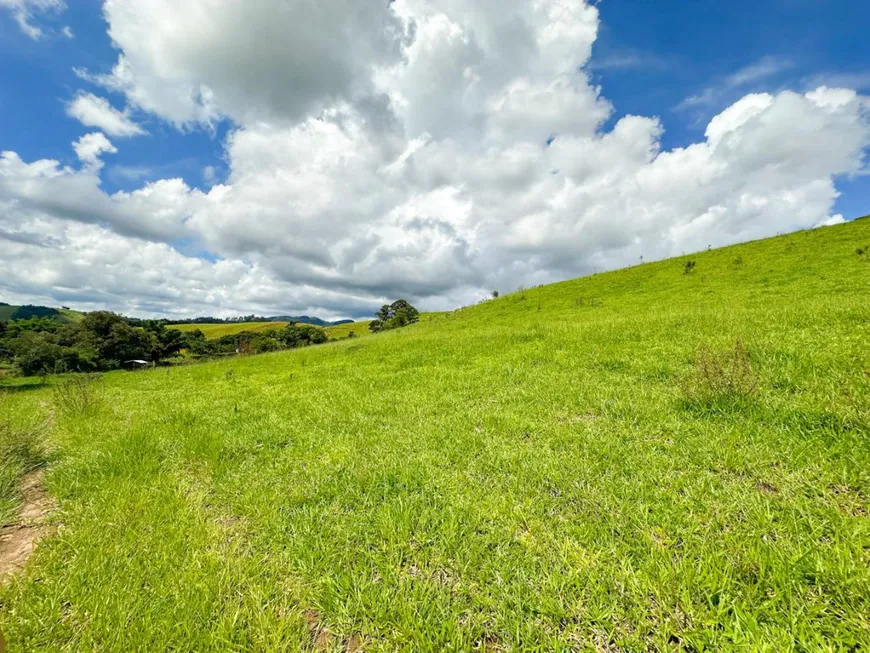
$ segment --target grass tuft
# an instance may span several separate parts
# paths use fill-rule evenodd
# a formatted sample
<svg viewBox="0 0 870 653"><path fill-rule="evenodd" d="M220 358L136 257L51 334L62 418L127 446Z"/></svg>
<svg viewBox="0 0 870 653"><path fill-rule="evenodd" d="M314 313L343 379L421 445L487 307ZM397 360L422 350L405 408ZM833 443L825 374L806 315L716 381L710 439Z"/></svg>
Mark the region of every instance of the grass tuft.
<svg viewBox="0 0 870 653"><path fill-rule="evenodd" d="M87 413L100 403L101 397L99 386L102 376L98 374L78 374L70 376L53 387L53 403L58 412L66 416L79 416Z"/></svg>
<svg viewBox="0 0 870 653"><path fill-rule="evenodd" d="M686 402L693 405L711 405L730 401L747 399L756 394L759 388L759 380L752 366L749 355L741 339L737 339L731 349L724 351L716 351L706 346L699 348L691 372L683 377L682 388Z"/></svg>

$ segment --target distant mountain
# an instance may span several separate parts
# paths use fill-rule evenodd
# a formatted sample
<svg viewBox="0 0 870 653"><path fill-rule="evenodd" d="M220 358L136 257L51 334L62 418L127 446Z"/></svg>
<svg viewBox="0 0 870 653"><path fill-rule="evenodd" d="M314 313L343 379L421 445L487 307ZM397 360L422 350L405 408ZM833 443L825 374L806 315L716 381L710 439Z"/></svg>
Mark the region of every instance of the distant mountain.
<svg viewBox="0 0 870 653"><path fill-rule="evenodd" d="M305 316L280 315L276 316L259 316L253 314L230 318L221 318L210 316L203 316L180 320L172 320L171 324L177 325L188 324L233 324L242 323L293 322L318 326L323 327L336 326L351 323L355 321L348 319L333 321L328 321L317 317Z"/></svg>
<svg viewBox="0 0 870 653"><path fill-rule="evenodd" d="M0 301L0 322L4 322L35 317L47 317L65 323L72 323L81 320L84 314L72 310L65 307L57 308L43 306L29 305L16 306ZM265 317L250 315L237 318L226 319L211 317L199 317L185 320L171 321L175 324L203 324L249 322L294 322L324 327L341 325L354 322L354 320L327 321L317 317L305 316L292 316L286 315Z"/></svg>
<svg viewBox="0 0 870 653"><path fill-rule="evenodd" d="M324 327L341 325L342 324L352 323L355 321L350 319L334 321L326 321L318 317L302 316L288 316L274 316L265 318L265 321L276 322L294 322Z"/></svg>
<svg viewBox="0 0 870 653"><path fill-rule="evenodd" d="M82 318L83 314L64 307L59 309L45 306L27 305L11 305L4 302L0 302L0 322L6 322L14 320L27 319L35 317L46 317L60 322L67 323L77 322Z"/></svg>

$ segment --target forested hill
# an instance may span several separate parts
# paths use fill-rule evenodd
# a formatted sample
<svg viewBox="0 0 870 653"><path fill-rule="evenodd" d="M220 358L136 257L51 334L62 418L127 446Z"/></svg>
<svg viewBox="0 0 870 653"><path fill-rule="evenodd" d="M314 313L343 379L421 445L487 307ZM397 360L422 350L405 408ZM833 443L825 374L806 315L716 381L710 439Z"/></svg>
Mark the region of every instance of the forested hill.
<svg viewBox="0 0 870 653"><path fill-rule="evenodd" d="M49 318L64 323L74 323L82 319L83 314L64 307L58 309L50 307L33 305L12 305L4 302L0 302L0 322L8 322L14 320L20 320L29 319L34 317L43 318Z"/></svg>

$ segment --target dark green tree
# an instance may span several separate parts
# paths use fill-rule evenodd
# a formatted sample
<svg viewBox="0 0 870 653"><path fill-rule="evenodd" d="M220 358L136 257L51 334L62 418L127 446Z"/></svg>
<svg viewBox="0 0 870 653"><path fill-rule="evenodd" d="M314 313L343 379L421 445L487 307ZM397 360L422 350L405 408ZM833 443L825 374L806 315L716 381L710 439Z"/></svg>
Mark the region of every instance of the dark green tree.
<svg viewBox="0 0 870 653"><path fill-rule="evenodd" d="M175 329L167 328L165 321L159 320L147 320L142 322L142 328L147 332L153 335L154 339L154 347L152 350L150 358L154 362L175 356L183 349L187 346L188 341L184 333Z"/></svg>
<svg viewBox="0 0 870 653"><path fill-rule="evenodd" d="M27 331L17 338L11 341L11 350L14 362L24 375L30 375L65 372L70 371L87 371L93 368L91 362L81 356L76 349L59 345L57 341L57 336L49 332Z"/></svg>
<svg viewBox="0 0 870 653"><path fill-rule="evenodd" d="M132 327L119 315L104 310L87 314L79 326L82 344L95 350L98 355L100 367L105 370L117 367L126 361L135 359L152 360L153 353L158 345L156 337L142 328Z"/></svg>
<svg viewBox="0 0 870 653"><path fill-rule="evenodd" d="M328 337L323 329L310 325L290 323L278 333L277 339L287 348L294 348L323 343L327 341Z"/></svg>
<svg viewBox="0 0 870 653"><path fill-rule="evenodd" d="M389 305L385 305L378 311L376 320L372 321L368 326L371 331L375 332L403 327L419 321L419 313L417 309L404 299L400 299Z"/></svg>

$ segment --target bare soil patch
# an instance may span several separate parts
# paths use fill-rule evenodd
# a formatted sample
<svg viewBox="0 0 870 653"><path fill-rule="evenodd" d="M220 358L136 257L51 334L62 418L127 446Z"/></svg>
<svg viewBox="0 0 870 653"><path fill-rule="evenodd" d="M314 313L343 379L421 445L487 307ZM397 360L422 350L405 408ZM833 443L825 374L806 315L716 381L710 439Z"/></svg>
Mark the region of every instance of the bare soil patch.
<svg viewBox="0 0 870 653"><path fill-rule="evenodd" d="M305 623L311 638L311 645L314 651L327 651L336 649L336 643L341 643L341 650L345 653L361 653L364 649L364 643L361 637L357 634L353 634L341 641L334 635L322 624L319 612L315 610L306 610L304 614Z"/></svg>
<svg viewBox="0 0 870 653"><path fill-rule="evenodd" d="M304 616L314 650L319 651L328 650L334 646L334 639L330 632L320 623L320 616L318 612L314 610L307 610Z"/></svg>
<svg viewBox="0 0 870 653"><path fill-rule="evenodd" d="M16 573L22 571L36 547L37 543L52 532L53 528L48 522L48 516L56 507L56 502L47 494L43 482L45 470L40 468L27 474L22 481L21 488L23 499L15 523L4 525L0 531L0 583L6 582Z"/></svg>

